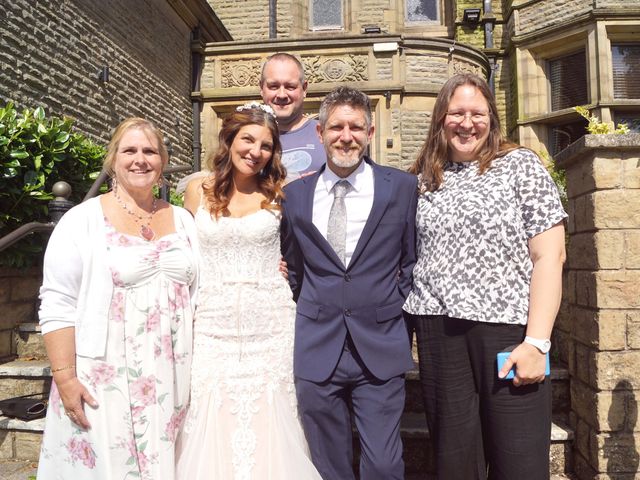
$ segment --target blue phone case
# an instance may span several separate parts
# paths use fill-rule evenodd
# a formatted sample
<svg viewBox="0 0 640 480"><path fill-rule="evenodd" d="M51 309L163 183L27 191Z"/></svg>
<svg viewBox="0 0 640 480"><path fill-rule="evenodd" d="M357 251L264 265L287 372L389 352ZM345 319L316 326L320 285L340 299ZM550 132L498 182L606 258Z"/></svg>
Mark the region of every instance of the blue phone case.
<svg viewBox="0 0 640 480"><path fill-rule="evenodd" d="M510 355L511 351L504 351L497 354L497 372L499 372L504 364L509 355ZM546 361L545 374L546 376L550 375L549 353L547 351L546 356ZM515 365L508 373L506 377L503 378L503 380L509 380L514 378L515 374Z"/></svg>

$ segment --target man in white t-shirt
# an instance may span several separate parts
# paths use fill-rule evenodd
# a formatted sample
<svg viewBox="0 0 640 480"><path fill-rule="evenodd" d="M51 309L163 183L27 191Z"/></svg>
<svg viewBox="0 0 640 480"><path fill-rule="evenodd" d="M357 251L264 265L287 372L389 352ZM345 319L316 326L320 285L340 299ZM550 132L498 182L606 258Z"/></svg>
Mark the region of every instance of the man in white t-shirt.
<svg viewBox="0 0 640 480"><path fill-rule="evenodd" d="M303 105L308 85L304 77L304 70L300 61L293 55L286 53L276 53L267 59L262 69L260 84L261 95L264 103L271 106L275 110L283 152L282 161L288 172L287 178L289 182L303 175L317 171L326 161L325 151L317 135L317 121L304 115Z"/></svg>

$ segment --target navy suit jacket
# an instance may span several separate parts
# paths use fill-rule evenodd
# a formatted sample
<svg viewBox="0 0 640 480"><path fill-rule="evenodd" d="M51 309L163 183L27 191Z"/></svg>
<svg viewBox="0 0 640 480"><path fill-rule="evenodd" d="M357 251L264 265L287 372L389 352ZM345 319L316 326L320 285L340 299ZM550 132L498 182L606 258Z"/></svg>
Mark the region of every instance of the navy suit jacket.
<svg viewBox="0 0 640 480"><path fill-rule="evenodd" d="M333 249L312 222L312 213L315 188L323 169L313 175L295 181L285 186L285 199L283 203L282 240L283 253L289 269L289 280L297 305L295 329L294 372L297 377L316 382L326 381L332 374L340 357L348 330L359 355L368 369L377 379L384 380L402 374L413 366L408 336L402 313L403 303L411 288L413 267L416 261L415 246L415 219L417 199L417 177L397 169L377 165L365 158L372 168L374 177L374 199L371 211L349 264L346 269Z"/></svg>

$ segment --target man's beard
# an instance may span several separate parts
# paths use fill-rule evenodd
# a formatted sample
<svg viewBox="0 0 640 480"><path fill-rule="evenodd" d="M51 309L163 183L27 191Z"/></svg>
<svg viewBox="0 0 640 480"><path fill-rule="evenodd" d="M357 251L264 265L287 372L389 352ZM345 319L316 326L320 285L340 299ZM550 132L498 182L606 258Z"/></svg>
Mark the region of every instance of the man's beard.
<svg viewBox="0 0 640 480"><path fill-rule="evenodd" d="M340 168L352 168L358 165L364 155L364 151L354 156L350 155L339 158L335 154L331 156L331 160L334 165Z"/></svg>

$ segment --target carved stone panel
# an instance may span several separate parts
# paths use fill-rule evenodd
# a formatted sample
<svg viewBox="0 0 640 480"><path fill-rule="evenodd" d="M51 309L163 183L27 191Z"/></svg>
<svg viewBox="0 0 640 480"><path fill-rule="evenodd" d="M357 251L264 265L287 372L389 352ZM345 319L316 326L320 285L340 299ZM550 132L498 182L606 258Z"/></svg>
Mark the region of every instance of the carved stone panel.
<svg viewBox="0 0 640 480"><path fill-rule="evenodd" d="M222 64L222 88L257 86L259 83L262 64L262 59L245 59L241 60L225 60Z"/></svg>
<svg viewBox="0 0 640 480"><path fill-rule="evenodd" d="M472 73L484 77L484 74L482 68L476 65L471 64L466 62L462 62L454 59L452 66L453 74L464 73Z"/></svg>
<svg viewBox="0 0 640 480"><path fill-rule="evenodd" d="M368 59L367 55L357 55L352 54L348 55L325 57L306 57L302 58L306 77L309 83L323 83L350 82L365 81L369 80L368 65Z"/></svg>

